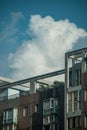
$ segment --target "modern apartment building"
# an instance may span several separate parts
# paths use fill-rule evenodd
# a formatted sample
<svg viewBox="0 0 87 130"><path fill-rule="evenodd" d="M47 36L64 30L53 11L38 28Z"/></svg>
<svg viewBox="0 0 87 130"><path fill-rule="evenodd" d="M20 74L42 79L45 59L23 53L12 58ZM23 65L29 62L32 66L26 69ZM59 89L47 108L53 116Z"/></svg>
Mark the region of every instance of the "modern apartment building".
<svg viewBox="0 0 87 130"><path fill-rule="evenodd" d="M6 99L4 93L9 87L10 86L14 84L14 82L9 84L6 84L3 86L1 85L2 90L1 88L0 92L1 92L3 96L0 101L0 130L60 130L58 129L63 130L64 128L64 82L63 84L58 86L54 84L51 86L50 84L48 88L47 89L48 84L41 81L42 82L38 81L34 82L34 83L32 82L29 84L34 85L35 85L30 91L23 92L19 90L19 96L13 95L7 95ZM39 85L42 85L42 88L36 90L36 83L37 82L41 84ZM17 84L15 85L18 85L18 81ZM40 75L39 78L41 78ZM37 78L35 77L34 77L35 79ZM8 86L7 88L6 85ZM58 73L60 73L59 71ZM10 89L12 89L11 87ZM18 93L16 94L18 95Z"/></svg>
<svg viewBox="0 0 87 130"><path fill-rule="evenodd" d="M65 54L65 130L87 130L87 48L83 48L85 49L82 49L71 52Z"/></svg>
<svg viewBox="0 0 87 130"><path fill-rule="evenodd" d="M12 82L3 84L1 82L0 89L0 130L87 130L87 47L82 49L66 53L65 56L65 70L61 70L54 72L46 74L19 81ZM50 85L46 82L43 82L43 79L59 75L62 75L60 74L65 74L65 81L63 85L55 86L54 84ZM29 83L30 87L30 90L26 91L19 90L18 87L19 85L26 86L25 83ZM10 90L13 86L17 92L19 91L18 96L14 95L16 96L9 95L9 88ZM38 85L42 85L42 89L36 89ZM6 98L3 97L6 96Z"/></svg>

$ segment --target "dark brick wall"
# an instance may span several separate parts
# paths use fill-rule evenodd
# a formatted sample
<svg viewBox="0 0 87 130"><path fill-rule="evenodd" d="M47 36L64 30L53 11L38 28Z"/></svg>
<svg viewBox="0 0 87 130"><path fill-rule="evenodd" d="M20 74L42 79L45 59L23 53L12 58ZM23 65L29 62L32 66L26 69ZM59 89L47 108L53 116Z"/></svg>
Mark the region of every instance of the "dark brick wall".
<svg viewBox="0 0 87 130"><path fill-rule="evenodd" d="M59 119L57 124L59 129L62 130L64 129L64 87L54 87L56 88L46 90L46 91L41 92L37 92L37 93L31 95L23 96L19 98L7 100L3 102L0 102L0 130L2 130L2 114L5 109L14 108L14 107L18 108L18 119L17 130L29 130L29 129L32 125L32 130L42 130L43 128L43 101L49 98L56 97L58 97L58 115L57 113L58 119ZM26 116L23 116L23 108L26 107L28 108L28 112ZM35 107L37 103L38 105L38 112L35 112Z"/></svg>

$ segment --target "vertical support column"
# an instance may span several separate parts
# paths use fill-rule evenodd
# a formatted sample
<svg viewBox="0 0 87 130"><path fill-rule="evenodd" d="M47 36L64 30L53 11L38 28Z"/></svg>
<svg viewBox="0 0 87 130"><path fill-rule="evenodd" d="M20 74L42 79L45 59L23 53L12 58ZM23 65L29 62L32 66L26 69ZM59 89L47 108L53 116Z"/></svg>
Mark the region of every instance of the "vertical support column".
<svg viewBox="0 0 87 130"><path fill-rule="evenodd" d="M74 66L76 59L74 58L72 58L72 66Z"/></svg>
<svg viewBox="0 0 87 130"><path fill-rule="evenodd" d="M30 83L30 94L36 93L36 84L35 80L31 80Z"/></svg>
<svg viewBox="0 0 87 130"><path fill-rule="evenodd" d="M65 130L68 130L68 124L66 115L67 111L67 89L69 86L69 69L68 60L68 56L69 55L65 54L65 93L64 98L65 96L64 107L64 115L65 119L64 122L64 126Z"/></svg>
<svg viewBox="0 0 87 130"><path fill-rule="evenodd" d="M81 82L82 86L82 130L86 129L85 128L85 117L86 115L85 104L86 106L85 101L85 93L86 87L84 83L85 81L86 83L85 79L86 71L86 61L84 59L86 56L86 51L85 53L83 49L82 56L82 84Z"/></svg>

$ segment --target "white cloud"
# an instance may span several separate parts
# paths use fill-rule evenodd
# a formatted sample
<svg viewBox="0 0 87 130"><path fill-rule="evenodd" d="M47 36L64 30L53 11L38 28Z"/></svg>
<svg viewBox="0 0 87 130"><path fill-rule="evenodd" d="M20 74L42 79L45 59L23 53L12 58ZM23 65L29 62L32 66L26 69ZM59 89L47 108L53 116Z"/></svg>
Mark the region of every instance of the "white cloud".
<svg viewBox="0 0 87 130"><path fill-rule="evenodd" d="M77 44L77 41L82 38L87 38L87 32L83 29L79 28L73 23L69 22L69 20L63 20L55 21L52 17L48 16L43 18L39 15L32 15L29 22L29 27L27 30L27 34L32 36L32 39L24 42L23 43L19 50L17 50L14 54L10 54L9 56L10 62L10 66L13 70L12 76L16 79L21 79L26 78L37 75L37 74L41 74L57 70L64 68L64 53L67 51L72 49L75 44Z"/></svg>

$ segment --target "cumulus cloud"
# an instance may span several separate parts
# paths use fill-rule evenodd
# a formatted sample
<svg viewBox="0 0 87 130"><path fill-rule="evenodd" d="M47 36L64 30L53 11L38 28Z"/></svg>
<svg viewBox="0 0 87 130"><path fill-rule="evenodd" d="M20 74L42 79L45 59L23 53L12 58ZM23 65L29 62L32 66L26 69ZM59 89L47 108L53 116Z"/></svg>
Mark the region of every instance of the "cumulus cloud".
<svg viewBox="0 0 87 130"><path fill-rule="evenodd" d="M69 20L63 20L55 21L52 17L48 16L43 18L39 15L32 15L29 21L29 23L27 31L27 35L31 36L31 39L23 42L21 47L14 53L9 55L10 65L11 69L12 67L13 72L12 74L13 78L17 79L21 79L26 78L40 74L41 74L57 70L65 68L64 67L64 53L72 49L75 45L80 45L76 43L79 39L83 39L87 38L87 32L83 29L79 28L73 23L69 22Z"/></svg>

